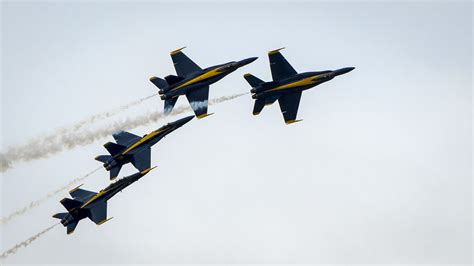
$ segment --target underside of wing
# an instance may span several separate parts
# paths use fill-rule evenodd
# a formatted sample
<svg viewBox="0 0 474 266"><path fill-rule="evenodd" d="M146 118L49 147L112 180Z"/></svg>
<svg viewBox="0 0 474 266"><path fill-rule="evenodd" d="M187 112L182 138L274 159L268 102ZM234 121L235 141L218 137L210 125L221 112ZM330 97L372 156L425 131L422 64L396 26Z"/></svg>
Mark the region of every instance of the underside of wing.
<svg viewBox="0 0 474 266"><path fill-rule="evenodd" d="M97 194L96 193L96 192L86 190L79 188L80 186L73 189L68 193L75 199L83 201L83 202L92 197Z"/></svg>
<svg viewBox="0 0 474 266"><path fill-rule="evenodd" d="M209 91L209 87L210 86L206 85L192 90L187 93L186 96L197 118L201 118L207 115L208 103Z"/></svg>
<svg viewBox="0 0 474 266"><path fill-rule="evenodd" d="M271 51L268 53L270 64L272 75L273 81L276 81L284 79L294 75L298 73L295 70L280 52L282 48L275 50Z"/></svg>
<svg viewBox="0 0 474 266"><path fill-rule="evenodd" d="M200 67L189 58L181 51L184 47L179 49L178 49L170 53L172 58L177 75L183 77L191 73L202 70Z"/></svg>
<svg viewBox="0 0 474 266"><path fill-rule="evenodd" d="M282 95L279 99L279 105L285 121L285 123L290 124L295 122L299 122L296 119L299 106L299 104L302 92L293 92Z"/></svg>
<svg viewBox="0 0 474 266"><path fill-rule="evenodd" d="M105 201L101 201L103 202L99 202L93 205L89 208L89 214L88 216L94 223L99 224L100 224L106 221L107 219L107 202Z"/></svg>
<svg viewBox="0 0 474 266"><path fill-rule="evenodd" d="M134 167L140 171L146 170L146 169L150 168L151 164L151 149L149 148L147 148L135 154L134 153L131 162L134 166Z"/></svg>
<svg viewBox="0 0 474 266"><path fill-rule="evenodd" d="M129 132L124 131L120 131L120 132L115 133L112 135L118 144L122 145L126 145L132 142L138 141L138 140L142 138Z"/></svg>

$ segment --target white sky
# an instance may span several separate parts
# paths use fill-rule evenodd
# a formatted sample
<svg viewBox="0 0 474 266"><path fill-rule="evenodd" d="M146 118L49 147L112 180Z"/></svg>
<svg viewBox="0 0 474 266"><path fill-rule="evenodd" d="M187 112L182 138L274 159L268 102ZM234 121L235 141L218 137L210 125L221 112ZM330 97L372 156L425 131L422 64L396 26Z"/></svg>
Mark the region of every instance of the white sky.
<svg viewBox="0 0 474 266"><path fill-rule="evenodd" d="M389 263L471 263L472 245L471 91L472 87L472 3L224 3L84 3L66 4L56 3L2 3L2 57L1 122L3 147L17 144L99 112L105 111L156 92L148 77L154 75L161 77L175 73L168 51L187 45L185 53L202 67L259 55L258 60L230 75L211 87L211 98L250 90L242 75L249 72L265 80L271 79L266 51L285 46L283 53L297 71L313 71L355 66L355 70L303 94L298 116L303 122L288 126L284 124L278 105L266 107L258 118L251 115L253 101L247 96L209 108L215 115L202 120L194 120L153 147L151 162L159 167L109 202L108 215L114 219L99 227L87 220L81 221L75 233L69 236L59 227L8 259L5 263ZM112 137L46 159L19 164L2 175L2 217L100 165L92 158L107 151L101 146ZM50 215L64 211L59 202L65 193L1 228L2 251L57 221ZM102 170L84 182L83 188L96 191L108 185L108 173ZM127 117L162 108L163 104L157 97L121 116ZM141 135L157 128L167 121L135 129L134 133ZM130 165L122 169L122 176L136 171ZM182 98L177 104L187 104Z"/></svg>

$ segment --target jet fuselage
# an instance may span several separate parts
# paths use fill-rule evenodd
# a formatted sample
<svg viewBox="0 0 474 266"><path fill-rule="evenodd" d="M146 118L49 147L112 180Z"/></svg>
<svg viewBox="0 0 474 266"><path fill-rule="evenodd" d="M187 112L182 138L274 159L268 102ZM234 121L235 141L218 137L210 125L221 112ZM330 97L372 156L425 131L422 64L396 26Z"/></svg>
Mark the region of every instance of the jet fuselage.
<svg viewBox="0 0 474 266"><path fill-rule="evenodd" d="M191 73L182 80L176 83L172 84L165 88L159 90L159 94L161 95L161 99L165 100L177 97L184 95L195 88L199 88L203 86L207 86L212 84L220 80L229 74L233 72L239 68L252 62L258 58L252 57L237 62L235 61L230 62L223 64L212 66L197 72Z"/></svg>
<svg viewBox="0 0 474 266"><path fill-rule="evenodd" d="M69 210L67 215L61 219L61 223L65 226L71 223L76 223L85 218L89 217L89 209L94 207L95 204L100 202L102 203L107 201L121 191L133 183L137 181L146 174L154 168L151 168L144 171L136 173L132 175L123 178L111 184L94 195L88 198L82 199L77 199L85 202L80 206Z"/></svg>
<svg viewBox="0 0 474 266"><path fill-rule="evenodd" d="M283 93L294 92L298 92L306 90L314 87L330 80L339 75L344 74L354 69L355 68L349 67L333 71L329 70L316 72L305 72L297 74L285 79L281 80L263 83L259 86L251 90L252 96L253 99L257 99L271 97L279 95Z"/></svg>

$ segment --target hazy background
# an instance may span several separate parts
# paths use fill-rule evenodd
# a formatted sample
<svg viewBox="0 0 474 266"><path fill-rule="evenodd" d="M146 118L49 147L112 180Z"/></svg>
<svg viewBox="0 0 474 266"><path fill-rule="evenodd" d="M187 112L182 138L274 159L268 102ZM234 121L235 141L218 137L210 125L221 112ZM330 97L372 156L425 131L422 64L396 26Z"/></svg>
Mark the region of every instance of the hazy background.
<svg viewBox="0 0 474 266"><path fill-rule="evenodd" d="M175 72L168 52L185 45L185 53L202 67L255 56L261 58L210 87L211 98L247 91L251 88L241 76L248 72L270 81L267 51L285 46L283 53L297 71L325 70L355 65L355 70L303 94L298 115L303 122L288 126L284 124L278 105L266 107L258 118L251 115L253 101L247 96L209 108L214 116L191 122L156 145L152 152L152 164L159 167L109 202L108 215L114 219L99 227L87 220L81 221L73 235L66 235L65 228L59 226L31 245L8 258L5 263L402 263L470 263L472 250L471 110L472 70L472 3L401 2L397 3L166 3L3 3L2 8L2 71L1 108L2 150L81 119L157 92L148 79L151 74L162 77ZM101 145L111 138L65 152L47 159L18 164L1 176L2 217L100 165L93 157L107 152ZM66 193L1 227L2 251L57 221L50 216L65 209L58 202ZM83 188L98 191L110 182L104 169L85 181ZM122 115L128 117L163 108L163 102L154 98ZM132 132L143 135L167 122L163 121L151 126L136 128ZM136 172L129 164L122 171L121 176ZM177 105L188 104L182 98Z"/></svg>

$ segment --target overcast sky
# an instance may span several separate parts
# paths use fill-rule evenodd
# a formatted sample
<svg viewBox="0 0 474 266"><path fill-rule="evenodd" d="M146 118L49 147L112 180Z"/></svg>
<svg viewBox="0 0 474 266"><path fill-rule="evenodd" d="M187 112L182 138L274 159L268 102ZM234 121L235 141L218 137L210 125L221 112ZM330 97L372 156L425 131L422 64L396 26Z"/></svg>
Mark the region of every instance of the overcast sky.
<svg viewBox="0 0 474 266"><path fill-rule="evenodd" d="M215 115L188 123L152 148L152 164L159 167L108 202L108 216L114 219L99 227L88 220L81 221L73 235L66 235L65 228L59 226L31 245L8 258L5 263L372 263L470 263L472 250L471 109L472 71L472 3L269 3L104 3L84 2L72 4L52 3L2 3L2 36L1 133L2 150L85 118L157 92L148 79L152 74L161 77L175 73L169 54L171 50L187 45L185 53L202 67L255 56L260 58L210 87L211 98L248 91L250 87L241 76L249 72L267 81L271 79L267 55L268 50L286 47L282 52L297 71L313 71L355 66L356 70L303 93L298 116L305 121L288 126L284 124L278 105L267 106L257 118L251 114L253 102L249 95L208 108ZM101 165L92 158L107 151L102 146L109 138L41 160L17 164L1 176L2 217ZM50 215L65 211L58 201L69 194L65 192L1 228L2 251L57 221ZM155 97L115 119L163 109L163 102ZM84 182L83 188L97 191L108 185L108 173L102 169ZM133 133L142 135L182 115L134 129ZM121 176L134 173L135 169L130 164L122 170ZM183 97L177 105L188 104Z"/></svg>

